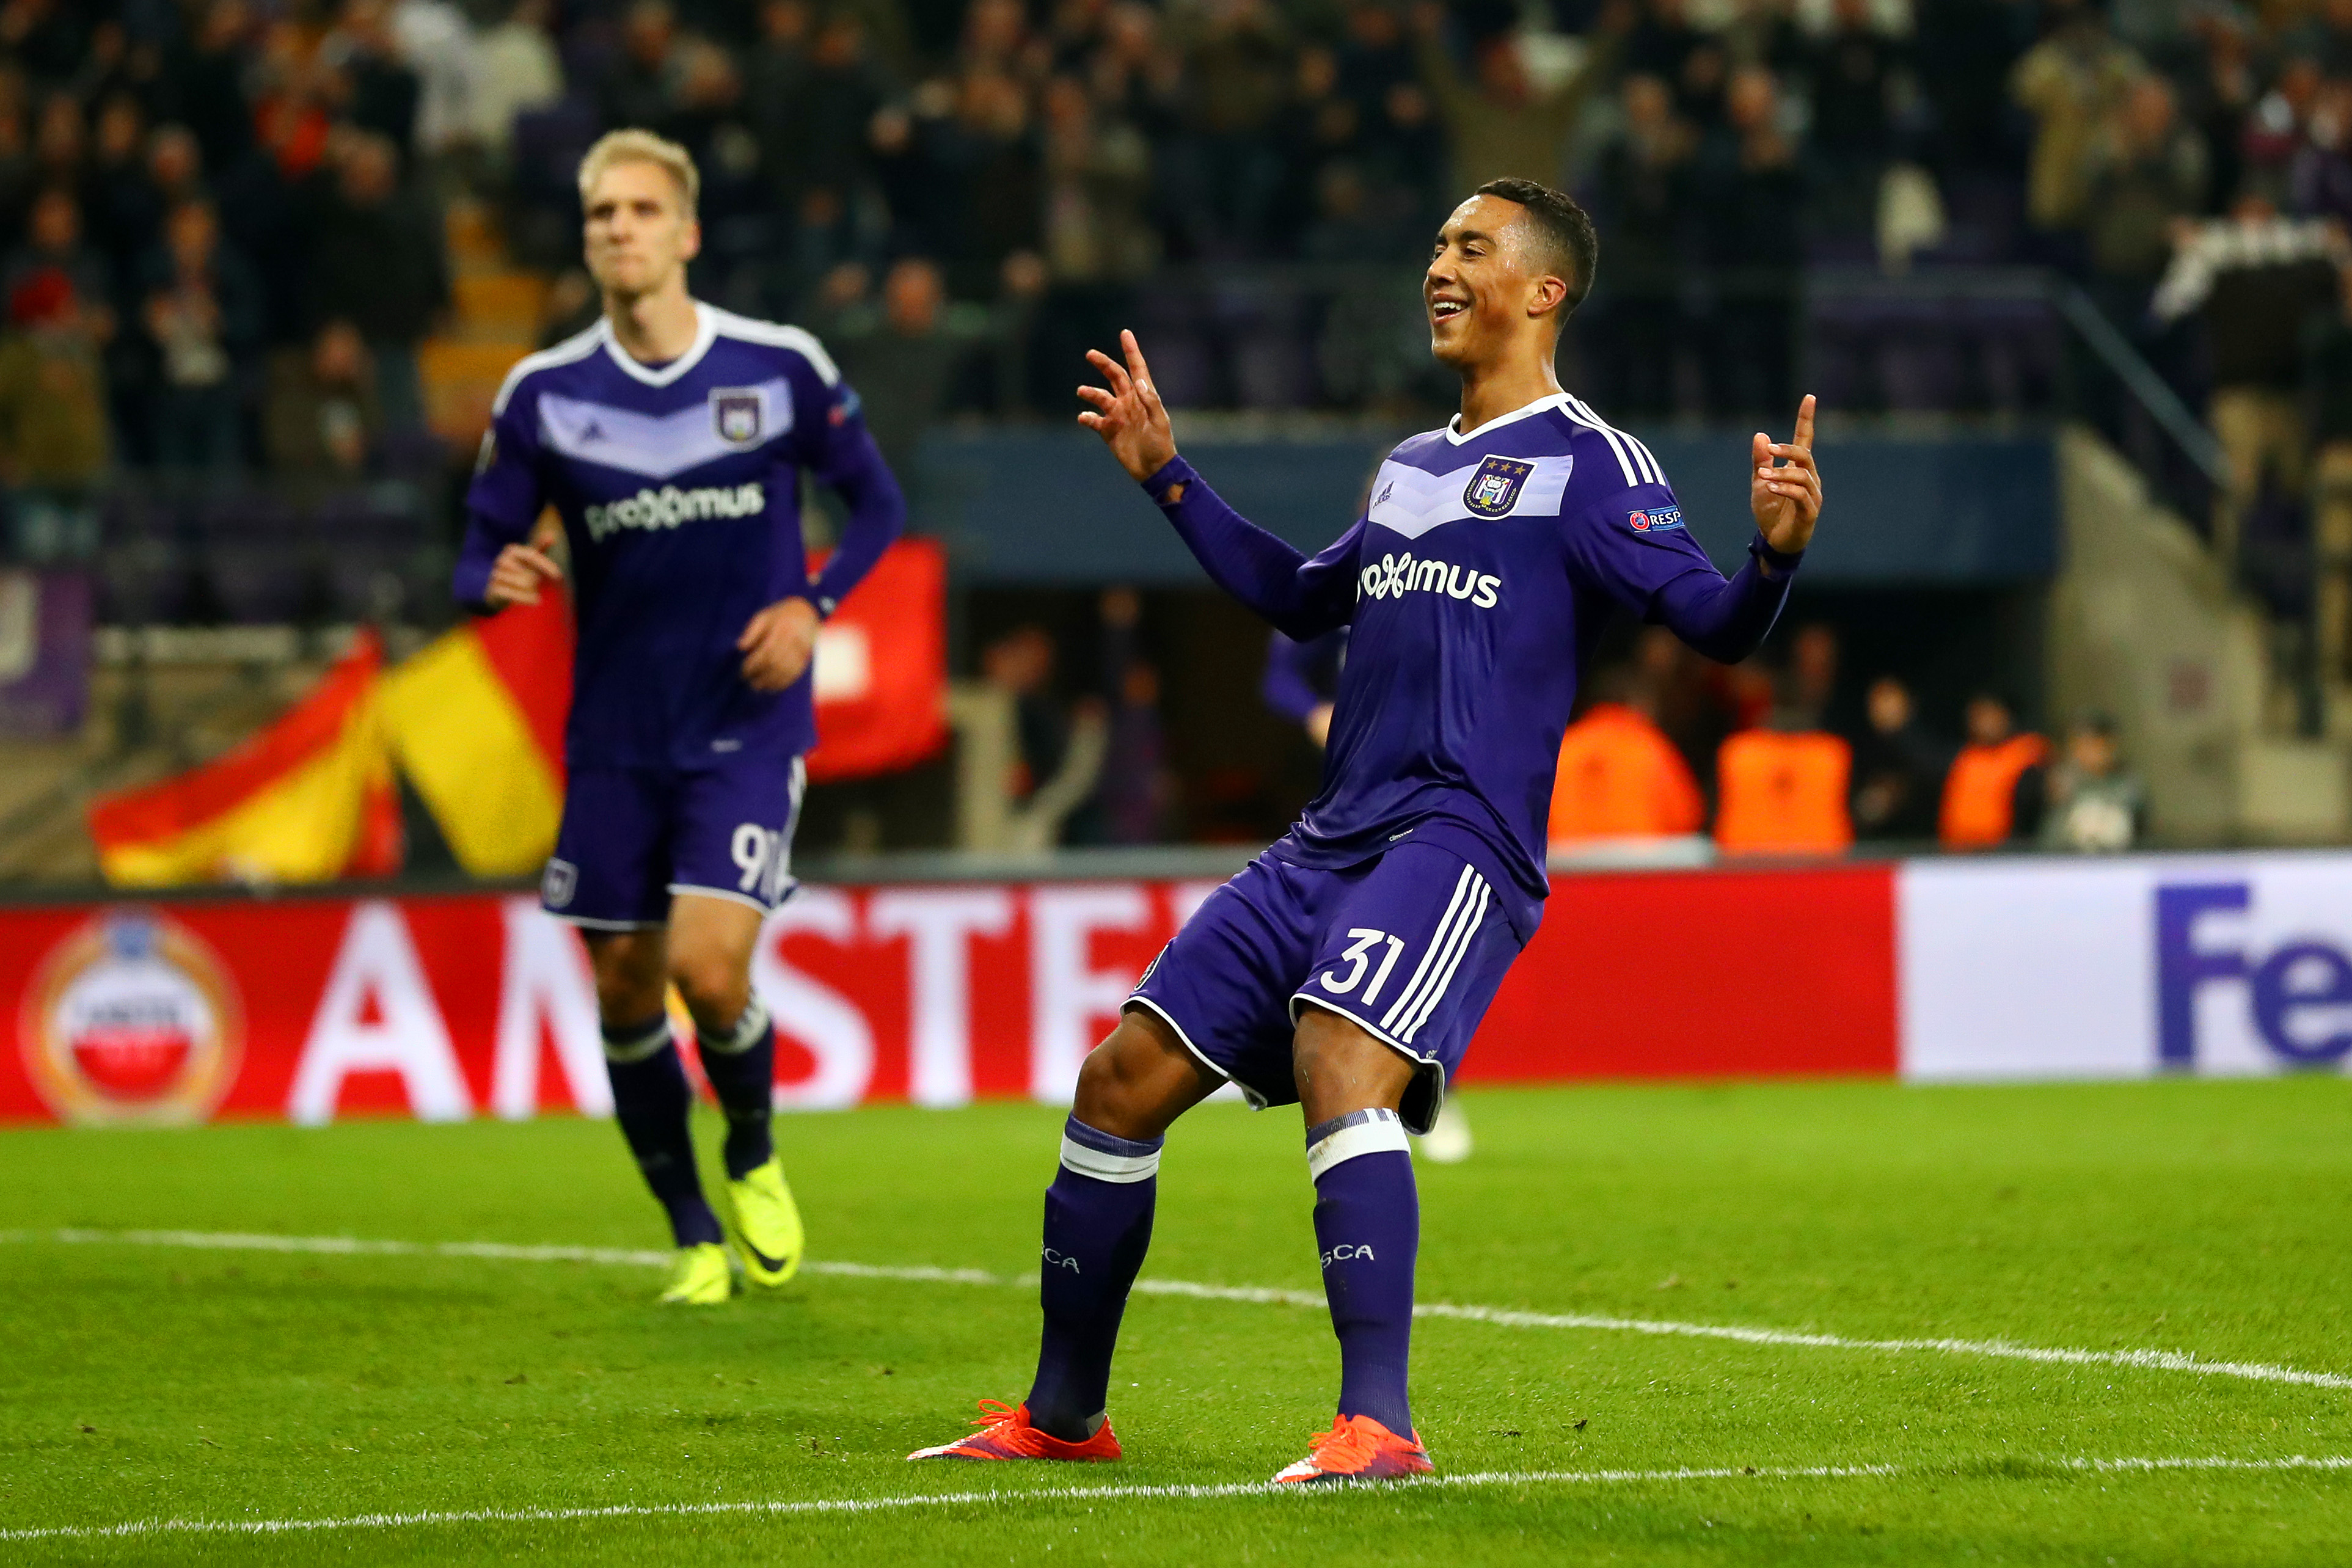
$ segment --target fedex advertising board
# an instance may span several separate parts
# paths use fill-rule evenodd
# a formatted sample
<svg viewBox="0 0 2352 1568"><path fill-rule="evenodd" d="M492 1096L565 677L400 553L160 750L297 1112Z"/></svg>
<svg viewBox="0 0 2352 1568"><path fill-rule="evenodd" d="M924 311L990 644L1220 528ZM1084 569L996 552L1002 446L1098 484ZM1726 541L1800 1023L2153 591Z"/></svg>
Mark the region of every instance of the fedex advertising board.
<svg viewBox="0 0 2352 1568"><path fill-rule="evenodd" d="M2313 852L2089 860L2032 859L1907 862L1899 879L1897 916L1904 1076L1924 1082L2136 1077L2162 1072L2226 1075L2342 1068L2352 1050L2352 854Z"/></svg>

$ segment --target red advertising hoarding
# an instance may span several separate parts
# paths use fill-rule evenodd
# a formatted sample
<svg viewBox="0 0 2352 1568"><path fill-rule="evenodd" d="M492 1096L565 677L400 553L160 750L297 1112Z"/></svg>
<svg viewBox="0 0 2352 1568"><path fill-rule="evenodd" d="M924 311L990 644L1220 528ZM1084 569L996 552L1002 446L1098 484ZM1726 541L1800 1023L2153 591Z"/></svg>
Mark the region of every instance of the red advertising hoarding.
<svg viewBox="0 0 2352 1568"><path fill-rule="evenodd" d="M305 897L36 907L0 912L0 1016L14 1037L0 1056L0 1119L152 1124L231 1116L314 1123L370 1113L443 1119L608 1108L588 969L577 938L525 896L472 894L398 898ZM1583 1077L1894 1073L1897 1051L1891 866L1806 870L1603 873L1559 878L1544 926L1505 984L1462 1075L1469 1082ZM1083 1054L1111 1027L1128 988L1214 882L1089 881L807 888L772 919L755 958L755 981L778 1020L780 1104L817 1110L888 1099L946 1106L989 1095L1066 1099Z"/></svg>

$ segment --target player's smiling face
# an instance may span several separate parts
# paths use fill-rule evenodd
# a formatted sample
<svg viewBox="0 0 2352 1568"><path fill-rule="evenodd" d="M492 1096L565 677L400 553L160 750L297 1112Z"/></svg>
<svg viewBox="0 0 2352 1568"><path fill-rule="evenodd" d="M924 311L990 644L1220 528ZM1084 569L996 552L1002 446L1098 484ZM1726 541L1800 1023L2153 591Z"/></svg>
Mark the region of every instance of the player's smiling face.
<svg viewBox="0 0 2352 1568"><path fill-rule="evenodd" d="M1527 266L1526 210L1519 204L1494 195L1477 195L1457 206L1440 231L1424 279L1424 301L1430 325L1432 354L1441 363L1456 369L1494 361L1540 321L1536 307L1548 280L1556 290L1559 281Z"/></svg>
<svg viewBox="0 0 2352 1568"><path fill-rule="evenodd" d="M667 170L652 162L632 160L614 162L600 174L585 203L584 251L587 268L606 293L633 298L657 293L680 277L686 262L699 251L699 225L687 211L683 193Z"/></svg>

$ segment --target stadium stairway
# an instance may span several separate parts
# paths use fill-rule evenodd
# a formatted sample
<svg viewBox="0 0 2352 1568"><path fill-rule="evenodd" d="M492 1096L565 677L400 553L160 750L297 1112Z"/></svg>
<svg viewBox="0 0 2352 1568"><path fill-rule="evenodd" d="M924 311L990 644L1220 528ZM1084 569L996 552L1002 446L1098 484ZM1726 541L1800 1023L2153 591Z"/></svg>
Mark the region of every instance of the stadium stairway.
<svg viewBox="0 0 2352 1568"><path fill-rule="evenodd" d="M547 307L550 282L542 275L515 267L488 206L463 199L449 205L445 230L453 268L453 320L448 333L427 340L419 350L419 371L429 428L457 450L470 450L488 425L491 402L509 369L536 345Z"/></svg>
<svg viewBox="0 0 2352 1568"><path fill-rule="evenodd" d="M2342 842L2352 833L2352 749L2341 735L2314 739L2293 735L2292 704L2280 701L2265 650L2274 644L2263 609L2232 583L2189 523L2150 494L2141 472L2088 429L2073 425L2058 438L2063 563L2049 601L2048 685L2053 724L2092 707L2112 713L2122 730L2126 753L2149 785L2152 837L2159 843Z"/></svg>

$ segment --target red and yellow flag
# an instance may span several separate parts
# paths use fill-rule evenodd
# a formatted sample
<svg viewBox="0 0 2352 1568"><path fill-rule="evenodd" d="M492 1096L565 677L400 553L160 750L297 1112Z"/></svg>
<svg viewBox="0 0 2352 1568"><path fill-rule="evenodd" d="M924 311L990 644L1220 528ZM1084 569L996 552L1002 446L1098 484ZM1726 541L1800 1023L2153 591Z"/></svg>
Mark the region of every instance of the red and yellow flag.
<svg viewBox="0 0 2352 1568"><path fill-rule="evenodd" d="M210 764L152 785L103 796L91 804L88 821L105 879L118 885L152 887L208 882L298 883L393 874L402 864L403 845L397 797L384 751L376 692L383 649L374 632L363 629L348 653L288 713Z"/></svg>
<svg viewBox="0 0 2352 1568"><path fill-rule="evenodd" d="M515 605L448 632L385 676L381 685L384 728L398 765L431 810L460 867L478 877L536 874L555 843L564 789L562 733L571 700L573 624L567 593L551 584L536 605Z"/></svg>

